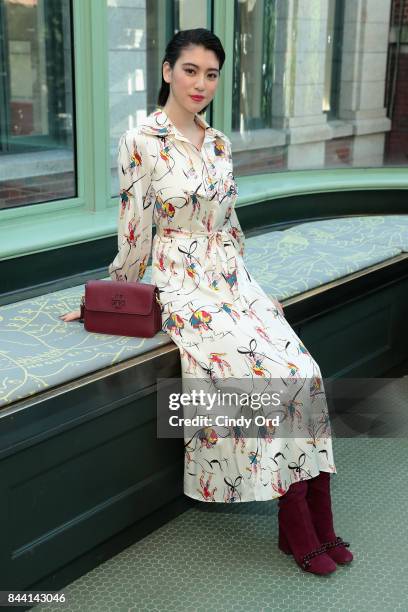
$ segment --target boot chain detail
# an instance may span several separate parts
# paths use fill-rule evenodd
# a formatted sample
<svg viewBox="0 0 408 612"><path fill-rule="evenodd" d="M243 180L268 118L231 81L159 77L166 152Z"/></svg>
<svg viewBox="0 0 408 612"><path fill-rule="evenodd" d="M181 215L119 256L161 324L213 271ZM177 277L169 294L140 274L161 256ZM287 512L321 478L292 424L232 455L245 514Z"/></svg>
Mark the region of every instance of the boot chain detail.
<svg viewBox="0 0 408 612"><path fill-rule="evenodd" d="M318 548L306 554L302 559L302 566L305 570L306 569L310 567L310 559L318 555L326 552L327 548L325 544Z"/></svg>
<svg viewBox="0 0 408 612"><path fill-rule="evenodd" d="M350 547L350 543L343 541L343 539L339 536L337 536L335 540L327 542L326 542L322 545L324 546L326 550L333 548L337 546L342 545L346 547Z"/></svg>

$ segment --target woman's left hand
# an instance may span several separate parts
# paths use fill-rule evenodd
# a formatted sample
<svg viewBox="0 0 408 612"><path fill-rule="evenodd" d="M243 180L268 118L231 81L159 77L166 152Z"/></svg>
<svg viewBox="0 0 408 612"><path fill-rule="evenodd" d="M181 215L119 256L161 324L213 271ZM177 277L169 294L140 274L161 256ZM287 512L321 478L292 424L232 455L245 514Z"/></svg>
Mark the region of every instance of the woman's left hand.
<svg viewBox="0 0 408 612"><path fill-rule="evenodd" d="M73 321L81 318L81 311L79 310L76 310L69 312L59 316L59 318L65 321L66 322Z"/></svg>

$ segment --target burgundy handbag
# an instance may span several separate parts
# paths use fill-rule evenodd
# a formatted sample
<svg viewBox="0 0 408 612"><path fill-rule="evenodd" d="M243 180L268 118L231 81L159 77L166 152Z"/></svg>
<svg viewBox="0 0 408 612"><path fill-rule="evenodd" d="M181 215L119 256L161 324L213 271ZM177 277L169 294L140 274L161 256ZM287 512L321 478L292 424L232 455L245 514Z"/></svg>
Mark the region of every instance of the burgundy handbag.
<svg viewBox="0 0 408 612"><path fill-rule="evenodd" d="M162 327L161 309L159 298L159 289L155 285L146 283L104 280L90 280L85 283L85 294L81 300L81 320L83 320L85 330L91 332L127 336L147 338L153 337Z"/></svg>

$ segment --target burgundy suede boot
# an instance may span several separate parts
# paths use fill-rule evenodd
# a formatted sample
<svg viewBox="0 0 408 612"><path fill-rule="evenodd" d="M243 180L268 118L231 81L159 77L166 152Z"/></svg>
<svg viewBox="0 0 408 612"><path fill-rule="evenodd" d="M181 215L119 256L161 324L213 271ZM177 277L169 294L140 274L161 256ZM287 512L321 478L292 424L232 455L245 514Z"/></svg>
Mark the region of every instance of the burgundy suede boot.
<svg viewBox="0 0 408 612"><path fill-rule="evenodd" d="M334 531L330 490L330 478L331 474L328 472L320 472L319 475L307 481L308 485L307 500L312 520L320 543L326 547L327 554L338 564L346 564L352 561L354 555L345 548L350 546L349 542L344 542L341 537L337 537Z"/></svg>
<svg viewBox="0 0 408 612"><path fill-rule="evenodd" d="M329 574L336 570L336 565L333 561L325 552L325 547L321 546L313 525L306 499L307 489L307 483L305 480L291 484L286 493L278 498L279 549L288 554L293 554L297 564L305 571L321 575Z"/></svg>

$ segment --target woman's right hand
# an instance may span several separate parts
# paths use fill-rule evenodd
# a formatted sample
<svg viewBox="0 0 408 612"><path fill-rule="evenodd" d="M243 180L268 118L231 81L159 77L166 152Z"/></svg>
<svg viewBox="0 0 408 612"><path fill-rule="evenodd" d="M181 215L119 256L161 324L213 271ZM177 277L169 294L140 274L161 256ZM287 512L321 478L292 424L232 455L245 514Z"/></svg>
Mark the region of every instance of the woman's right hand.
<svg viewBox="0 0 408 612"><path fill-rule="evenodd" d="M59 318L66 322L73 321L81 318L81 311L79 310L74 310L59 316Z"/></svg>

